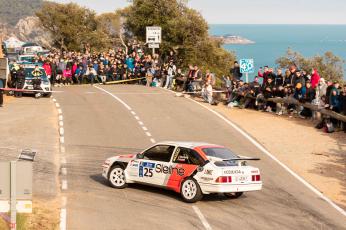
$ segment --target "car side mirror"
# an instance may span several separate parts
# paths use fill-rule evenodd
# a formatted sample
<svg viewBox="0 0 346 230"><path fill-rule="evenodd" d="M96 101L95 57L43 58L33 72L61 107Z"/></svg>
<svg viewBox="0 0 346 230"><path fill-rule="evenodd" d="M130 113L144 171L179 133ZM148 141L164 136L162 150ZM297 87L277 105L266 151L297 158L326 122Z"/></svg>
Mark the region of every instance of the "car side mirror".
<svg viewBox="0 0 346 230"><path fill-rule="evenodd" d="M136 156L137 159L144 159L144 155L140 153L139 152Z"/></svg>

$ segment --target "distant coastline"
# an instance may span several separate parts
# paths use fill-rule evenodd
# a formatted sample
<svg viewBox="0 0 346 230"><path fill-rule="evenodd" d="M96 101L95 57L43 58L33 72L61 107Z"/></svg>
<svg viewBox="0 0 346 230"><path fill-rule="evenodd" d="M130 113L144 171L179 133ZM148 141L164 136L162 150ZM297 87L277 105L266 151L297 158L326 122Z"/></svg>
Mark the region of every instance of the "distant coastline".
<svg viewBox="0 0 346 230"><path fill-rule="evenodd" d="M242 45L255 44L255 42L243 37L234 35L226 34L227 35L217 36L213 36L213 38L214 38L221 41L224 44L238 44Z"/></svg>

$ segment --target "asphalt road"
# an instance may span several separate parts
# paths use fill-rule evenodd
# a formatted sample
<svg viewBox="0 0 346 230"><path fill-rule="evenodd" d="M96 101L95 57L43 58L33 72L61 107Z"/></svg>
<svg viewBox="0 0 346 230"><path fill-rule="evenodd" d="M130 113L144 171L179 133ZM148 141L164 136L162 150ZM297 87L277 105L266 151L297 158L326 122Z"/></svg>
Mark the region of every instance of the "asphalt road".
<svg viewBox="0 0 346 230"><path fill-rule="evenodd" d="M68 188L64 193L67 197L67 229L206 229L194 210L194 206L199 209L212 229L346 229L346 218L288 173L280 166L260 151L245 138L219 118L203 107L185 98L174 97L172 93L161 89L130 85L102 86L98 89L89 85L60 88L64 92L54 94L62 109L64 119L67 177ZM264 185L262 191L247 193L239 199L228 199L221 195L209 195L196 204L185 204L180 198L179 194L161 189L138 185L132 185L122 190L111 189L101 176L101 166L106 158L114 155L139 152L153 143L166 140L201 141L224 145L241 155L256 157L261 157L261 161L252 163L260 168ZM110 95L101 89L105 89L115 96Z"/></svg>

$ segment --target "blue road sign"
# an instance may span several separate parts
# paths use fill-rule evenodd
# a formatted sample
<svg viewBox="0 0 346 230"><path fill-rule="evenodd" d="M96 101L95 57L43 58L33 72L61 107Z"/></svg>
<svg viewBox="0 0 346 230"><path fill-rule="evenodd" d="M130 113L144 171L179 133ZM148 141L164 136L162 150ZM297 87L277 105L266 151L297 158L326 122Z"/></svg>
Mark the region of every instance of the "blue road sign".
<svg viewBox="0 0 346 230"><path fill-rule="evenodd" d="M240 62L240 72L243 73L254 73L255 68L254 65L254 59L241 59Z"/></svg>

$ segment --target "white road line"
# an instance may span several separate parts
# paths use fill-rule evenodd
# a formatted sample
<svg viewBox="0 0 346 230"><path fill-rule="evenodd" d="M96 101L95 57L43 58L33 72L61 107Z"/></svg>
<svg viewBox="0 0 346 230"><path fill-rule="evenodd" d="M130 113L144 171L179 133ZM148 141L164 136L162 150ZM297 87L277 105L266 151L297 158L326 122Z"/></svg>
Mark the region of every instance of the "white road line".
<svg viewBox="0 0 346 230"><path fill-rule="evenodd" d="M67 190L68 186L67 184L67 180L62 180L62 185L61 186L62 190Z"/></svg>
<svg viewBox="0 0 346 230"><path fill-rule="evenodd" d="M132 110L130 106L128 105L122 100L118 97L107 91L100 87L94 85L94 87L106 93L111 96L126 107L127 109L131 111Z"/></svg>
<svg viewBox="0 0 346 230"><path fill-rule="evenodd" d="M61 136L60 139L60 144L64 144L65 142L65 140L63 136Z"/></svg>
<svg viewBox="0 0 346 230"><path fill-rule="evenodd" d="M145 124L141 121L138 121L139 125L142 126Z"/></svg>
<svg viewBox="0 0 346 230"><path fill-rule="evenodd" d="M64 146L62 145L60 145L60 151L61 153L65 153L65 149L66 150Z"/></svg>
<svg viewBox="0 0 346 230"><path fill-rule="evenodd" d="M59 103L55 103L56 107L59 108L60 106L60 104Z"/></svg>
<svg viewBox="0 0 346 230"><path fill-rule="evenodd" d="M51 100L54 102L56 102L56 99L54 98Z"/></svg>
<svg viewBox="0 0 346 230"><path fill-rule="evenodd" d="M59 121L63 121L63 115L59 115Z"/></svg>
<svg viewBox="0 0 346 230"><path fill-rule="evenodd" d="M156 143L155 139L151 138L150 141L155 144Z"/></svg>
<svg viewBox="0 0 346 230"><path fill-rule="evenodd" d="M64 124L62 120L59 121L59 126L61 126L61 128Z"/></svg>
<svg viewBox="0 0 346 230"><path fill-rule="evenodd" d="M62 208L66 208L67 204L67 197L65 196L63 196L61 202L61 204Z"/></svg>
<svg viewBox="0 0 346 230"><path fill-rule="evenodd" d="M137 114L133 111L130 112L134 115L135 115Z"/></svg>
<svg viewBox="0 0 346 230"><path fill-rule="evenodd" d="M139 120L141 119L137 116L135 116L133 117L137 120Z"/></svg>
<svg viewBox="0 0 346 230"><path fill-rule="evenodd" d="M197 206L193 205L192 207L195 212L202 223L203 225L206 230L212 230L212 229L208 222L200 210Z"/></svg>
<svg viewBox="0 0 346 230"><path fill-rule="evenodd" d="M59 131L60 136L63 136L64 134L64 129L65 128L61 127L60 126Z"/></svg>
<svg viewBox="0 0 346 230"><path fill-rule="evenodd" d="M61 164L67 164L67 162L65 157L62 157L61 160Z"/></svg>
<svg viewBox="0 0 346 230"><path fill-rule="evenodd" d="M67 211L64 207L64 209L61 209L60 214L60 230L66 230L67 220L66 222L67 216Z"/></svg>
<svg viewBox="0 0 346 230"><path fill-rule="evenodd" d="M61 168L61 174L65 176L67 175L67 168Z"/></svg>
<svg viewBox="0 0 346 230"><path fill-rule="evenodd" d="M148 130L144 125L142 128L144 131L148 131Z"/></svg>
<svg viewBox="0 0 346 230"><path fill-rule="evenodd" d="M152 136L150 132L145 132L145 134L149 137L151 137Z"/></svg>
<svg viewBox="0 0 346 230"><path fill-rule="evenodd" d="M61 115L62 114L62 110L60 109L58 109L58 114Z"/></svg>
<svg viewBox="0 0 346 230"><path fill-rule="evenodd" d="M319 191L305 180L293 171L287 166L278 159L267 150L259 143L250 136L236 125L232 122L223 116L219 113L200 103L190 98L187 98L197 104L198 104L213 113L241 134L253 144L266 155L276 162L277 163L282 167L289 173L313 192L333 207L343 215L346 217L346 211L337 205L331 200Z"/></svg>

